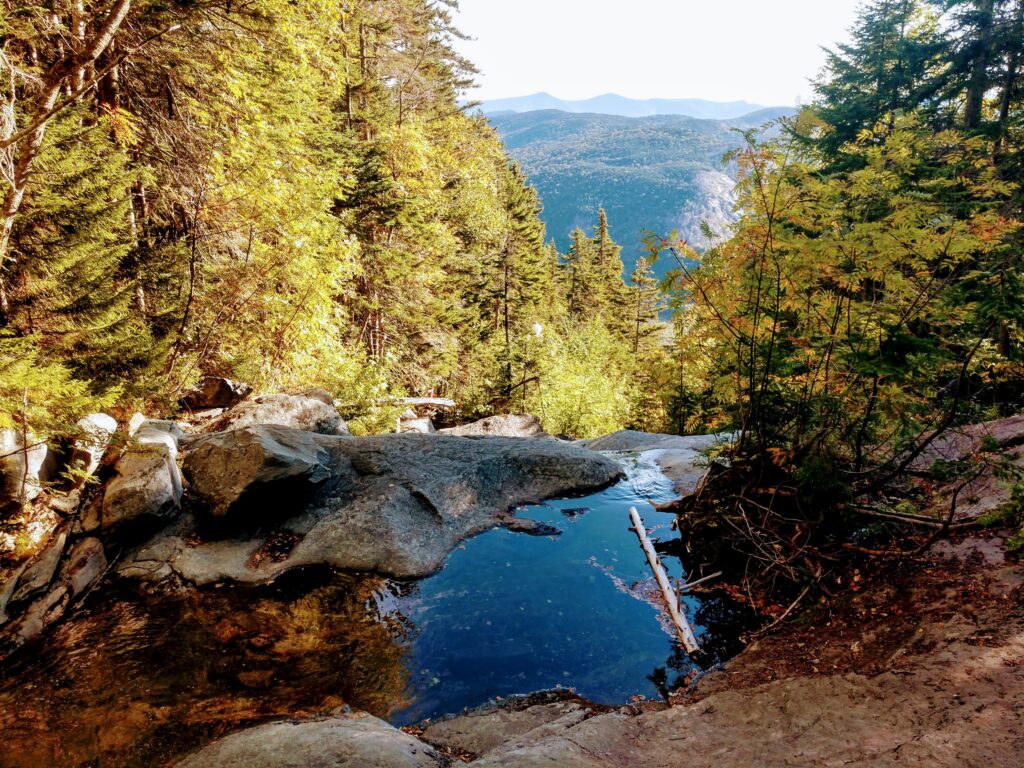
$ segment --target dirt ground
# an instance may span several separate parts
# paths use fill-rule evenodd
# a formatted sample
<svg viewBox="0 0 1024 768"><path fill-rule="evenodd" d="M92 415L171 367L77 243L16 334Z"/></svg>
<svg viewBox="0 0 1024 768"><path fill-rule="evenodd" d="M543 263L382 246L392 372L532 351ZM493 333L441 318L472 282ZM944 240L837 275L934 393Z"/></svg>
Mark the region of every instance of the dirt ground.
<svg viewBox="0 0 1024 768"><path fill-rule="evenodd" d="M1024 768L1024 568L1006 559L1000 538L989 535L939 543L922 561L889 562L870 573L852 574L848 590L827 604L817 606L752 645L723 669L709 674L671 705L643 704L608 712L574 699L524 706L493 708L432 725L422 738L481 767L574 768L642 766L649 768L752 766L932 766L1002 768Z"/></svg>

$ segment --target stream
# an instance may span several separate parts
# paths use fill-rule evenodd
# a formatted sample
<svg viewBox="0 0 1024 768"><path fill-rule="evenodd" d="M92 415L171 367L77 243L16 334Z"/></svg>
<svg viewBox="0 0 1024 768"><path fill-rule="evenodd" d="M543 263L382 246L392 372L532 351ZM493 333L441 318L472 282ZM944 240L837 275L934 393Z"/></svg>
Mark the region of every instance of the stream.
<svg viewBox="0 0 1024 768"><path fill-rule="evenodd" d="M457 712L500 697L562 687L600 704L619 705L635 697L658 698L688 683L703 669L682 650L661 617L650 571L628 519L629 506L637 506L656 539L672 540L671 518L650 506L676 497L671 484L649 455L614 454L625 466L627 479L597 494L524 507L517 514L544 524L535 536L497 528L466 542L452 554L442 572L416 583L319 570L293 572L262 588L223 586L172 598L140 595L116 587L93 597L65 623L0 667L0 766L161 766L226 732L272 718L329 714L349 706L404 725ZM683 602L711 666L737 652L745 616L726 599L686 596ZM685 579L679 559L664 557L666 568L674 579Z"/></svg>

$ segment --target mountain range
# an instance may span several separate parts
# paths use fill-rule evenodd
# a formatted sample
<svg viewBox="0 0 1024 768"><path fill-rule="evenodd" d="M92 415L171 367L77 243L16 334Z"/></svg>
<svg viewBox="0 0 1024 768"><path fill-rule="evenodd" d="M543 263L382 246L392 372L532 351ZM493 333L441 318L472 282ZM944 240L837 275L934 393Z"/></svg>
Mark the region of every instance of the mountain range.
<svg viewBox="0 0 1024 768"><path fill-rule="evenodd" d="M645 117L665 115L680 115L702 119L722 120L735 119L763 109L763 105L752 104L746 101L718 102L699 99L651 99L643 100L633 99L610 93L584 100L563 100L544 92L519 97L482 101L478 108L487 115L503 112L514 112L519 113L546 110L556 110L571 113L583 113L613 115L625 117Z"/></svg>
<svg viewBox="0 0 1024 768"><path fill-rule="evenodd" d="M638 118L599 114L578 114L555 110L492 113L488 118L540 194L548 233L563 251L568 247L571 231L578 226L589 234L597 221L598 208L606 209L615 239L624 246L623 255L628 273L643 252L642 237L645 230L664 236L675 230L698 249L709 244L700 224L705 221L715 233L722 234L733 220L734 168L721 162L724 154L742 143L739 131L767 124L796 112L789 108L767 108L733 119L711 120L673 114ZM662 275L672 265L663 262L655 268Z"/></svg>

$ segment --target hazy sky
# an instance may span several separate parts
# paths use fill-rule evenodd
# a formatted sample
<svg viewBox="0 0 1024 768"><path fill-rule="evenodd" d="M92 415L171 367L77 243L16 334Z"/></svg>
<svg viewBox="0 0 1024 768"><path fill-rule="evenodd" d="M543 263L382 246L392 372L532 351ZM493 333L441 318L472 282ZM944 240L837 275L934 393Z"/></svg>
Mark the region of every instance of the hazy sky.
<svg viewBox="0 0 1024 768"><path fill-rule="evenodd" d="M855 17L858 0L461 0L457 26L474 38L459 47L481 70L479 89L470 95L478 99L509 97L544 91L564 99L580 99L610 92L636 98L702 98L721 101L744 100L765 105L790 105L811 95L807 81L817 73L824 61L820 48L843 40Z"/></svg>

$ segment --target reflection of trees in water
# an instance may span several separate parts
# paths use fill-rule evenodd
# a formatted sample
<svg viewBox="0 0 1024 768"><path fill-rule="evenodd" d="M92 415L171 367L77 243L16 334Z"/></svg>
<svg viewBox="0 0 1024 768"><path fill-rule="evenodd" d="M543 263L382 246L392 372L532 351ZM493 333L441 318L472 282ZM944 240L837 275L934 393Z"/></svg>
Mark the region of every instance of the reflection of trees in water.
<svg viewBox="0 0 1024 768"><path fill-rule="evenodd" d="M208 589L178 600L146 600L130 595L103 594L38 645L0 668L0 738L4 742L4 766L74 766L95 764L131 767L159 765L229 731L271 718L332 713L347 705L383 716L402 701L407 682L398 616L380 622L375 606L384 582L378 579L308 573L293 574L270 587Z"/></svg>

